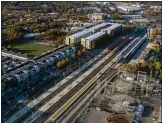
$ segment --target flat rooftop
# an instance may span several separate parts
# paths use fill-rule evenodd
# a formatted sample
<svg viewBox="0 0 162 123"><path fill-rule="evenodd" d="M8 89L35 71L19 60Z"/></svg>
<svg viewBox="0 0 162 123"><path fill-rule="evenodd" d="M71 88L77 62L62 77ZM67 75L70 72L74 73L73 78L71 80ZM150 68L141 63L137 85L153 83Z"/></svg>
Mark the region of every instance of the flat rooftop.
<svg viewBox="0 0 162 123"><path fill-rule="evenodd" d="M111 23L102 23L100 24L99 24L91 28L89 28L89 30L93 30L99 28L106 26Z"/></svg>
<svg viewBox="0 0 162 123"><path fill-rule="evenodd" d="M83 35L92 31L88 30L84 30L82 31L81 31L72 35L68 36L70 37L74 37L75 38Z"/></svg>
<svg viewBox="0 0 162 123"><path fill-rule="evenodd" d="M143 19L145 18L141 19L130 19L130 21L135 22L151 22L147 19Z"/></svg>
<svg viewBox="0 0 162 123"><path fill-rule="evenodd" d="M103 29L103 31L106 30L111 30L120 26L122 25L120 24L115 24L107 28Z"/></svg>
<svg viewBox="0 0 162 123"><path fill-rule="evenodd" d="M98 37L99 37L105 34L104 32L100 32L96 33L84 39L91 41L97 38Z"/></svg>
<svg viewBox="0 0 162 123"><path fill-rule="evenodd" d="M128 6L124 5L121 5L117 6L117 8L121 8L131 10L135 10L144 9L139 7L133 6Z"/></svg>

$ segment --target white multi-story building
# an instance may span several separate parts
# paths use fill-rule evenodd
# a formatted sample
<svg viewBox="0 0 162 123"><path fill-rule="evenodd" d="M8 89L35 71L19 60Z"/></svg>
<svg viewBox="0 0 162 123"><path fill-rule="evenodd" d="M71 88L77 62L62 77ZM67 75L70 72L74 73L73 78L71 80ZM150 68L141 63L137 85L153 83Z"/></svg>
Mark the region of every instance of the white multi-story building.
<svg viewBox="0 0 162 123"><path fill-rule="evenodd" d="M106 32L108 34L113 35L111 34L116 34L116 33L121 31L122 29L122 25L120 24L113 24L113 25L107 28L103 29L102 28L102 32Z"/></svg>
<svg viewBox="0 0 162 123"><path fill-rule="evenodd" d="M139 7L133 6L120 5L116 7L118 8L117 9L127 12L134 12L132 11L137 12L144 11L144 9Z"/></svg>
<svg viewBox="0 0 162 123"><path fill-rule="evenodd" d="M107 27L111 25L110 23L102 23L98 24L88 29L86 29L77 33L74 34L67 37L66 38L65 44L69 45L78 44L81 42L81 38L85 38L93 34L94 33L95 33L101 30L102 29Z"/></svg>
<svg viewBox="0 0 162 123"><path fill-rule="evenodd" d="M71 45L75 44L80 43L82 37L83 38L90 36L92 33L92 31L88 30L84 30L82 31L81 31L72 35L71 35L67 37L66 38L65 44L70 45Z"/></svg>
<svg viewBox="0 0 162 123"><path fill-rule="evenodd" d="M104 32L98 32L86 38L82 38L81 40L81 44L86 48L88 49L92 49L96 47L92 45L94 44L95 45L96 45L95 42L105 36L107 34Z"/></svg>
<svg viewBox="0 0 162 123"><path fill-rule="evenodd" d="M106 26L110 26L110 23L103 23L99 24L88 29L91 31L95 33L96 32L100 31L102 29L108 27Z"/></svg>
<svg viewBox="0 0 162 123"><path fill-rule="evenodd" d="M132 19L138 19L143 17L139 14L135 14L137 15L121 15L123 16L125 20Z"/></svg>

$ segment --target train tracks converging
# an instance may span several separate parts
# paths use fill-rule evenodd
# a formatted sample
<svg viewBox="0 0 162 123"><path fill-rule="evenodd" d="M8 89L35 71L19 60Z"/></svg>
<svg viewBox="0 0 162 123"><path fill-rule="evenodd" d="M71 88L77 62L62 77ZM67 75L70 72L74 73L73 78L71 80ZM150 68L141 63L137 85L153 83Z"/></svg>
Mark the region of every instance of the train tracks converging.
<svg viewBox="0 0 162 123"><path fill-rule="evenodd" d="M118 59L118 55L116 56L115 55L119 49L120 49L126 44L130 42L127 40L125 41L120 43L119 46L119 48L118 46L115 50L114 48L112 55L109 58L110 61L113 61L113 63L111 62L112 63L107 62L109 63L102 63L105 65L105 69L103 66L103 69L98 73L100 74L96 75L90 80L85 84L85 86L78 90L80 91L78 92L69 99L65 102L67 103L62 104L64 105L60 107L57 111L53 113L51 117L46 120L46 123L59 123L60 121L60 117L65 115L67 110L72 106L74 106L74 102L78 100L79 98L80 97L81 97L83 93L86 93L86 89L87 89L92 86L94 85L97 80L98 79L102 76L100 75L106 72L105 71L113 65L114 65L114 64L117 60ZM68 120L67 120L63 122L68 122ZM108 61L107 59L105 62ZM116 74L114 73L113 73L114 75ZM131 39L133 39L132 37ZM113 57L114 55L115 57ZM69 113L71 113L70 111Z"/></svg>
<svg viewBox="0 0 162 123"><path fill-rule="evenodd" d="M95 83L90 81L99 73L104 76L105 72L100 71L105 68L105 66L112 62L112 64L108 66L110 67L114 63L113 59L116 58L117 53L126 45L131 41L132 41L132 37L127 36L124 38L119 39L121 40L117 40L102 52L101 54L94 58L94 62L92 59L91 63L87 63L87 66L85 66L79 70L76 70L77 72L72 73L71 76L72 77L68 76L66 81L64 80L45 92L36 99L34 100L25 107L18 112L5 122L8 123L17 123L21 122L28 123L35 122L33 123L53 122L57 121L61 115L65 112L65 108L60 108L62 107L69 102L69 103L74 104L68 101L74 96L76 92L77 94L80 90L85 89L82 94L80 93L78 98L86 93L86 90L89 90L94 84ZM86 84L88 84L89 82L89 86L86 87L88 88L84 88ZM68 108L71 106L70 104ZM59 110L63 109L62 110L62 111Z"/></svg>
<svg viewBox="0 0 162 123"><path fill-rule="evenodd" d="M102 90L101 87L103 87L105 83L99 83L101 82L97 80L101 80L97 78L100 77L98 78L104 77L103 76L102 74L101 77L98 76L96 79L97 81L93 82L91 86L87 87L87 90L83 92L81 96L78 96L74 102L69 107L58 119L58 120L54 121L57 123L70 123L75 120L78 114L83 110L87 108L90 103L91 103L93 99L95 94L96 94L100 87L100 90ZM106 77L106 81L109 81L110 80L117 75L117 70L112 68L110 68L110 70L109 68L104 76L105 79L105 75ZM52 121L47 121L47 123L54 122Z"/></svg>
<svg viewBox="0 0 162 123"><path fill-rule="evenodd" d="M77 89L77 91L81 89L83 87L82 85L84 85L89 82L91 78L92 79L101 69L105 67L105 65L109 63L111 60L112 62L112 59L116 56L115 53L122 48L123 45L124 47L125 43L129 43L125 41L123 42L122 42L119 44L120 46L113 49L113 50L108 56L108 57L103 60L102 65L101 63L99 67L98 67L88 76L81 82L81 84L80 86L80 82L74 89L74 91L72 88L71 93L66 93L69 95L66 95L66 99L63 99L62 102L63 104L68 101L69 97L72 97L76 91ZM47 116L52 114L52 112L58 111L56 110L60 107L60 103L59 101L59 105L54 105L42 115L37 119L33 122L44 122L47 117L48 117L50 116ZM102 72L101 74L103 74Z"/></svg>
<svg viewBox="0 0 162 123"><path fill-rule="evenodd" d="M80 70L80 74L78 71L78 75L76 74L74 75L76 76L70 79L69 78L68 76L67 79L69 81L64 82L61 86L60 84L55 85L60 87L54 91L54 89L55 87L52 88L47 91L48 94L39 96L37 99L28 104L28 105L18 112L7 121L8 123L13 122L19 122L25 118L27 116L31 115L31 113L35 111L50 99L54 96L60 91L64 89L65 87L71 83L80 76L81 76L84 71L81 72ZM95 61L91 64L87 65L87 67L92 66L92 65L97 63L101 59L110 52L110 48L111 50L113 46L114 47L122 41L123 39L121 40L116 40L113 45L114 46L110 45L108 49L104 50L102 53L102 55L100 55L93 60ZM86 68L82 67L84 68L83 70Z"/></svg>

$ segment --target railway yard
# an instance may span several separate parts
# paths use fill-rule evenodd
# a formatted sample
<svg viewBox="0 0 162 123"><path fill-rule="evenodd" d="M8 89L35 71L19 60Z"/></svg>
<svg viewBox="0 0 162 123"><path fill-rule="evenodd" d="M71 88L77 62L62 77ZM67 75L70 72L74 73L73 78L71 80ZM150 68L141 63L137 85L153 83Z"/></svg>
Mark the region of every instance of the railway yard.
<svg viewBox="0 0 162 123"><path fill-rule="evenodd" d="M107 1L64 1L60 2L54 1L3 1L1 4L1 20L2 24L1 33L1 122L4 123L153 123L161 123L162 79L162 42L161 38L162 32L160 20L161 10L160 2L142 1L129 2Z"/></svg>
<svg viewBox="0 0 162 123"><path fill-rule="evenodd" d="M3 99L2 112L2 122L5 123L45 123L69 123L74 122L86 111L88 107L94 104L101 108L95 100L101 104L105 101L104 99L108 100L108 99L112 100L117 103L112 103L108 104L108 107L112 107L111 111L119 112L123 112L122 109L127 109L126 113L133 110L128 106L128 101L125 99L129 100L129 103L135 103L134 98L128 96L128 92L131 90L129 82L119 81L120 75L119 69L122 64L130 61L132 57L136 54L137 49L147 40L147 35L146 30L140 29L139 31L126 34L123 34L112 39L112 41L103 46L97 48L92 50L88 50L79 57L78 56L78 51L81 50L79 47L75 47L63 46L59 48L54 51L49 51L49 52L38 57L30 58L26 61L21 62L22 59L16 60L15 59L19 59L12 56L3 56L2 63L4 67L4 75L1 77L4 79L9 78L13 81L16 81L14 77L18 78L19 83L23 83L22 86L17 87L15 82L15 90L19 88L23 88L21 92L17 92L13 97L12 88L10 93L4 93ZM75 60L71 59L66 67L58 69L55 64L61 59L70 58L73 54L77 56ZM6 64L12 67L10 70L6 70L5 67ZM27 79L25 75L29 75L31 79ZM99 99L96 98L102 93L103 93ZM122 108L117 106L118 105L122 105ZM122 87L123 84L128 86ZM13 63L10 59L14 59ZM121 95L122 92L126 95ZM140 102L140 99L135 101ZM19 78L20 74L23 76ZM33 80L33 83L29 82ZM113 86L114 90L111 90ZM106 98L104 97L106 94Z"/></svg>

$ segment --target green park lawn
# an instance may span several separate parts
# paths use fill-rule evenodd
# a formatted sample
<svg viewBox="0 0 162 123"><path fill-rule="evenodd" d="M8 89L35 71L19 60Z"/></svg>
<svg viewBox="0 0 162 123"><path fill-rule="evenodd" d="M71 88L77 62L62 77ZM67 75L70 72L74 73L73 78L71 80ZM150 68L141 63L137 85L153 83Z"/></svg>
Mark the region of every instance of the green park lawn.
<svg viewBox="0 0 162 123"><path fill-rule="evenodd" d="M40 44L36 42L28 42L26 43L15 44L11 45L11 49L22 52L22 53L26 53L26 54L34 56L39 56L43 54L41 53L45 53L49 51L50 50L56 49L52 46L48 46L43 44Z"/></svg>

